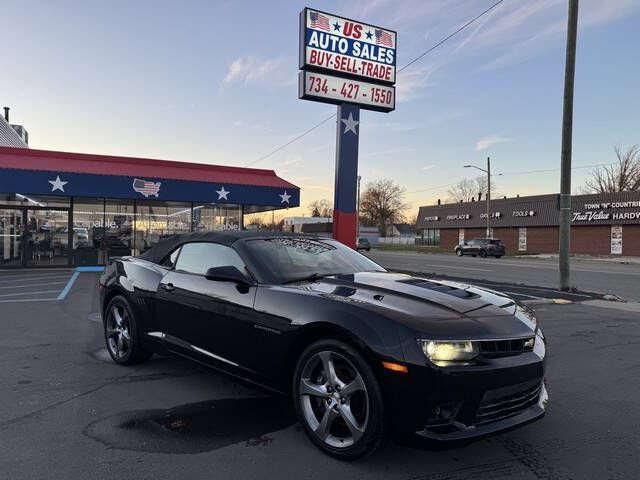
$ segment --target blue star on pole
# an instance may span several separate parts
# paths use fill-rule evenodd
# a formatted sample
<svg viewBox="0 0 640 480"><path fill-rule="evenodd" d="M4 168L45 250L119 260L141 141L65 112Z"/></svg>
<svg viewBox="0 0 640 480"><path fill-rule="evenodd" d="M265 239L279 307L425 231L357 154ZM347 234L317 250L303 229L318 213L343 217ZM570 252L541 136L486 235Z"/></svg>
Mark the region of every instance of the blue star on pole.
<svg viewBox="0 0 640 480"><path fill-rule="evenodd" d="M338 31L339 33L341 26L336 20L336 23L333 24L334 30L334 31Z"/></svg>
<svg viewBox="0 0 640 480"><path fill-rule="evenodd" d="M373 35L371 31L367 31L366 34L367 39L370 40L371 40Z"/></svg>

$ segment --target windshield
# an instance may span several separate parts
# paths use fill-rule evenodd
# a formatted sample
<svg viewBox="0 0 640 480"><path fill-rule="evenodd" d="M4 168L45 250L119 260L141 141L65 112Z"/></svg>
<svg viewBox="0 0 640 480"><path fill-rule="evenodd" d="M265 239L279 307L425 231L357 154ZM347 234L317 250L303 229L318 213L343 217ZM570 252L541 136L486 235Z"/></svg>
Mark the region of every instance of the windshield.
<svg viewBox="0 0 640 480"><path fill-rule="evenodd" d="M254 272L259 281L263 283L283 283L337 274L350 274L366 271L385 271L382 267L357 252L334 240L281 237L277 238L259 239L246 242L246 248L255 263L259 264L259 271Z"/></svg>

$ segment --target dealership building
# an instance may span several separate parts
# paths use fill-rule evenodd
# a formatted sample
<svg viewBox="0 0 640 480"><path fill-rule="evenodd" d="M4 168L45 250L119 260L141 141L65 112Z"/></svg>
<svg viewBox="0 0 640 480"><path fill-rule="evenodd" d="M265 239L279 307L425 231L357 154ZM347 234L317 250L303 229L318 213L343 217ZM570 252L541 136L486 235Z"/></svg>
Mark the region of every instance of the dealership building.
<svg viewBox="0 0 640 480"><path fill-rule="evenodd" d="M11 267L85 265L102 265L111 257L134 254L144 251L164 236L184 232L235 229L242 229L245 214L299 206L300 189L269 170L136 158L61 152L31 149L16 136L6 120L0 117L0 144L13 146L0 146L0 268Z"/></svg>
<svg viewBox="0 0 640 480"><path fill-rule="evenodd" d="M572 197L571 228L571 254L640 256L640 192L618 192L620 193L577 195ZM496 199L491 201L490 223L492 228L491 236L502 240L508 252L535 253L557 253L559 248L559 194ZM487 208L485 201L420 206L417 222L418 243L453 250L456 245L466 240L486 237Z"/></svg>

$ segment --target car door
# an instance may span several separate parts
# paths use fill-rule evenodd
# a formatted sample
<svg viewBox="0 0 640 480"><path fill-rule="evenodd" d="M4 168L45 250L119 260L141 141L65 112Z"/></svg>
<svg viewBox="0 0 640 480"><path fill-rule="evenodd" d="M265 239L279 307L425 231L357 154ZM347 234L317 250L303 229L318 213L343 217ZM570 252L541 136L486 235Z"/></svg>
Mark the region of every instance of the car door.
<svg viewBox="0 0 640 480"><path fill-rule="evenodd" d="M255 315L254 304L256 288L251 286L240 287L232 282L207 280L204 275L209 268L224 266L235 266L240 270L246 272L244 263L236 252L228 246L210 242L193 242L182 246L173 269L163 277L158 290L160 321L168 348L178 353L185 354L212 365L240 369L244 368L239 361L241 348L247 348L242 341L242 324L253 323Z"/></svg>
<svg viewBox="0 0 640 480"><path fill-rule="evenodd" d="M467 254L471 254L475 255L477 252L477 241L475 240L471 240L463 247L464 249L464 253Z"/></svg>

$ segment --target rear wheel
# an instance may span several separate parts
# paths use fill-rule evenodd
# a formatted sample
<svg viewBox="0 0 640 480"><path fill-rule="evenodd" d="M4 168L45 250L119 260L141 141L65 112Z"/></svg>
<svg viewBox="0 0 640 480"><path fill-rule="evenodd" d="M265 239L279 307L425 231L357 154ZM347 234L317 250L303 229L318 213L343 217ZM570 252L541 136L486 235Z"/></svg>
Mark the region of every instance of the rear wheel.
<svg viewBox="0 0 640 480"><path fill-rule="evenodd" d="M486 258L487 256L487 255L486 251L482 250L479 251L479 256L482 258Z"/></svg>
<svg viewBox="0 0 640 480"><path fill-rule="evenodd" d="M500 258L503 256L501 255L495 255L495 258Z"/></svg>
<svg viewBox="0 0 640 480"><path fill-rule="evenodd" d="M117 295L109 303L107 307L104 323L104 332L107 349L114 362L123 365L132 365L146 360L152 356L152 353L144 350L140 344L138 326L134 317L133 312L127 300L122 296Z"/></svg>
<svg viewBox="0 0 640 480"><path fill-rule="evenodd" d="M299 358L294 375L293 398L298 418L310 439L324 452L343 460L352 460L371 453L379 446L384 437L384 408L382 396L377 380L371 368L359 352L347 343L341 341L328 339L317 342L308 347Z"/></svg>

